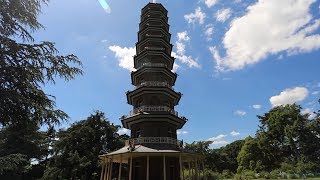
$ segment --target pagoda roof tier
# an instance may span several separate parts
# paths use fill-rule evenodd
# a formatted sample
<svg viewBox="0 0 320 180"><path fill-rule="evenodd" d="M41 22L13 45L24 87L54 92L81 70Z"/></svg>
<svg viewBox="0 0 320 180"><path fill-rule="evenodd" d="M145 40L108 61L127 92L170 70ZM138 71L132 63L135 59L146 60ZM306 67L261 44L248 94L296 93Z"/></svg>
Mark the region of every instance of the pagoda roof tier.
<svg viewBox="0 0 320 180"><path fill-rule="evenodd" d="M109 153L101 155L99 155L99 158L104 161L111 159L116 163L120 163L129 164L129 159L132 157L140 157L153 156L157 156L164 157L162 156L171 157L181 157L183 163L184 162L188 162L197 160L205 158L203 156L194 152L188 151L184 149L176 150L161 150L153 148L146 147L142 145L134 145L133 147L127 144L124 147L116 151Z"/></svg>
<svg viewBox="0 0 320 180"><path fill-rule="evenodd" d="M150 11L147 13L143 14L142 13L140 17L141 21L141 22L147 19L148 18L153 17L157 17L162 19L166 22L168 22L168 18L169 19L166 14L165 14L161 11Z"/></svg>
<svg viewBox="0 0 320 180"><path fill-rule="evenodd" d="M140 54L134 56L134 68L139 69L144 64L160 64L160 62L152 62L152 59L147 57L158 56L159 56L159 59L164 60L166 60L166 62L161 62L164 63L165 63L170 70L172 70L173 66L173 65L175 58L169 55L163 51L157 51L149 49L145 49L144 51L140 52ZM139 61L144 61L146 58L148 62L140 62L140 64L139 65Z"/></svg>
<svg viewBox="0 0 320 180"><path fill-rule="evenodd" d="M167 31L161 28L151 27L153 26L148 26L148 27L143 29L138 32L138 41L140 41L146 37L150 36L153 37L163 38L169 42L170 42L171 37L171 33L170 33Z"/></svg>
<svg viewBox="0 0 320 180"><path fill-rule="evenodd" d="M152 47L163 48L170 54L172 50L173 45L169 43L169 42L162 38L156 37L148 37L144 39L143 40L136 43L136 48L137 54L138 54L146 48L144 47Z"/></svg>
<svg viewBox="0 0 320 180"><path fill-rule="evenodd" d="M121 121L124 128L131 129L131 126L134 124L145 122L166 122L172 124L178 128L176 129L180 129L183 127L187 120L185 117L179 117L175 114L171 113L168 113L164 114L159 112L159 114L145 112L141 111L143 112L139 112L136 114L132 114L128 116L125 116L121 117Z"/></svg>
<svg viewBox="0 0 320 180"><path fill-rule="evenodd" d="M147 96L152 95L159 96L163 95L167 97L168 97L173 104L174 106L178 104L182 95L179 91L179 93L175 92L172 88L167 87L153 86L142 86L132 91L128 91L127 94L127 98L128 104L133 105L134 105L137 100L143 96Z"/></svg>
<svg viewBox="0 0 320 180"><path fill-rule="evenodd" d="M141 13L142 14L149 13L147 12L154 11L160 11L164 13L166 17L168 12L162 4L158 3L149 3L144 7L142 8Z"/></svg>
<svg viewBox="0 0 320 180"><path fill-rule="evenodd" d="M150 18L145 19L143 22L139 23L139 29L142 30L148 27L154 27L164 29L165 31L169 31L170 25L162 19L150 17Z"/></svg>
<svg viewBox="0 0 320 180"><path fill-rule="evenodd" d="M160 73L165 75L167 77L166 81L167 80L171 86L174 86L177 76L177 75L178 74L174 73L167 68L165 67L157 67L143 66L143 67L134 72L131 73L131 76L132 84L136 86L140 84L137 83L141 83L139 81L139 79L143 78L146 74Z"/></svg>

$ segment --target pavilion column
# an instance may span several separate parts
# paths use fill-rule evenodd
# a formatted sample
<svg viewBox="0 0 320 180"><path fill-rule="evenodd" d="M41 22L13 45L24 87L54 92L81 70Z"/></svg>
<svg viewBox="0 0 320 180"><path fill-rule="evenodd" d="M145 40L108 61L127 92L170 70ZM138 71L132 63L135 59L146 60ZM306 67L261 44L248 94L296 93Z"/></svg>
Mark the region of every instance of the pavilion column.
<svg viewBox="0 0 320 180"><path fill-rule="evenodd" d="M205 172L204 159L202 162L203 174L204 180L208 180L207 179Z"/></svg>
<svg viewBox="0 0 320 180"><path fill-rule="evenodd" d="M132 180L132 154L130 157L129 173L129 180Z"/></svg>
<svg viewBox="0 0 320 180"><path fill-rule="evenodd" d="M105 168L105 164L103 160L102 164L102 168L100 178L100 180L103 180L104 172Z"/></svg>
<svg viewBox="0 0 320 180"><path fill-rule="evenodd" d="M109 159L107 159L107 161L105 165L105 168L103 180L107 180L107 176L109 169L108 165L109 161Z"/></svg>
<svg viewBox="0 0 320 180"><path fill-rule="evenodd" d="M192 177L192 173L190 161L188 161L189 175L190 176L191 175Z"/></svg>
<svg viewBox="0 0 320 180"><path fill-rule="evenodd" d="M163 156L163 170L164 180L166 180L166 158L164 154Z"/></svg>
<svg viewBox="0 0 320 180"><path fill-rule="evenodd" d="M111 180L112 178L112 173L113 163L113 159L111 159L110 162L109 168L110 170L109 171L108 180Z"/></svg>
<svg viewBox="0 0 320 180"><path fill-rule="evenodd" d="M120 155L120 162L119 169L118 180L121 180L121 176L122 164L122 155Z"/></svg>
<svg viewBox="0 0 320 180"><path fill-rule="evenodd" d="M198 163L198 159L196 159L195 162L196 172L197 180L199 180L199 172Z"/></svg>
<svg viewBox="0 0 320 180"><path fill-rule="evenodd" d="M194 162L191 162L191 169L192 175L192 179L194 179L195 175L195 171Z"/></svg>
<svg viewBox="0 0 320 180"><path fill-rule="evenodd" d="M147 155L147 165L146 176L146 180L149 180L149 165L150 161L149 163L150 158L149 160L149 155Z"/></svg>
<svg viewBox="0 0 320 180"><path fill-rule="evenodd" d="M182 162L181 153L179 156L180 172L180 180L181 180L185 179L183 177L183 171Z"/></svg>

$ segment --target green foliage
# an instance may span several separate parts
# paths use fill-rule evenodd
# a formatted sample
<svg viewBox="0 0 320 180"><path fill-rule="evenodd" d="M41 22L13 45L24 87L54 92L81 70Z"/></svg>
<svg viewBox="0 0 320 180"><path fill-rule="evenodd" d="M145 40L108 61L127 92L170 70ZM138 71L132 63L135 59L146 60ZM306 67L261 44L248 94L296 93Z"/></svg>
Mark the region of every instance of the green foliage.
<svg viewBox="0 0 320 180"><path fill-rule="evenodd" d="M25 155L19 154L11 154L9 155L0 157L0 175L2 175L6 172L10 172L9 173L22 171L24 168L28 163L28 161Z"/></svg>
<svg viewBox="0 0 320 180"><path fill-rule="evenodd" d="M269 172L284 166L283 161L288 163L284 163L289 165L291 170L300 167L299 173L311 171L318 171L315 167L320 165L320 150L320 143L319 132L320 128L319 123L319 118L309 120L307 115L302 115L300 106L294 104L292 105L278 106L263 115L258 117L261 123L260 129L258 130L255 138L248 137L239 154L237 159L239 163L238 173L248 170L256 172L260 172L265 171ZM293 170L297 173L298 173L298 170Z"/></svg>
<svg viewBox="0 0 320 180"><path fill-rule="evenodd" d="M117 133L119 126L113 125L107 120L102 112L97 112L84 120L76 123L66 130L60 130L57 135L57 139L53 146L54 154L50 161L49 166L46 170L43 179L97 179L101 170L98 157L102 150L105 151L110 152L123 147L124 144L122 140L126 138L126 136L119 136Z"/></svg>
<svg viewBox="0 0 320 180"><path fill-rule="evenodd" d="M2 164L2 172L0 178L9 178L11 173L11 179L19 178L26 175L29 177L34 173L41 172L42 165L36 166L20 166L20 164L15 162L26 162L30 163L31 159L35 159L41 163L49 156L50 133L39 131L39 125L47 125L51 130L54 124L58 124L68 118L67 114L61 110L56 109L54 96L46 94L41 88L48 83L55 83L55 78L58 77L68 81L72 79L78 74L82 74L81 68L81 63L75 55L68 55L64 56L60 55L52 42L45 42L35 43L31 33L43 27L36 19L41 11L41 6L47 4L49 0L0 0L0 105L0 158L5 160L9 157L14 159L13 164L19 165L19 168L13 168L12 164L8 163ZM19 159L21 154L24 158Z"/></svg>

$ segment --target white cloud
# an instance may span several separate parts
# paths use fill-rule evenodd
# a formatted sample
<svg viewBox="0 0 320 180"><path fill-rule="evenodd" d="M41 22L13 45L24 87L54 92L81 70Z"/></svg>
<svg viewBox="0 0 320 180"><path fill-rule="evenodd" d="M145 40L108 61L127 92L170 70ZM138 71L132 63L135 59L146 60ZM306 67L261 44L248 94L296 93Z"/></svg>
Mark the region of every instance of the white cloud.
<svg viewBox="0 0 320 180"><path fill-rule="evenodd" d="M177 71L180 66L178 64L174 63L173 66L172 72L173 70L173 72L177 72Z"/></svg>
<svg viewBox="0 0 320 180"><path fill-rule="evenodd" d="M187 31L182 31L184 32L179 32L177 33L178 41L181 41L179 42L184 41L189 41L190 40L190 36L189 38Z"/></svg>
<svg viewBox="0 0 320 180"><path fill-rule="evenodd" d="M199 24L203 24L206 17L206 14L202 12L200 7L199 7L197 8L196 8L194 13L189 13L191 14L184 15L185 20L190 24L190 23L195 24L197 21Z"/></svg>
<svg viewBox="0 0 320 180"><path fill-rule="evenodd" d="M198 60L193 59L192 56L180 55L174 52L172 52L172 56L184 64L185 64L190 68L201 68L201 65L196 61Z"/></svg>
<svg viewBox="0 0 320 180"><path fill-rule="evenodd" d="M215 5L218 1L219 0L205 0L205 3L207 6L209 8Z"/></svg>
<svg viewBox="0 0 320 180"><path fill-rule="evenodd" d="M196 60L192 58L194 57L185 55L186 47L185 43L188 41L190 41L190 37L188 35L187 31L182 31L184 32L178 32L177 35L178 39L176 42L176 52L172 52L171 55L175 58L182 63L187 65L190 68L199 68L201 67L200 64L198 64L197 60ZM179 65L178 64L174 64L177 66L174 66L173 71L176 71L179 67Z"/></svg>
<svg viewBox="0 0 320 180"><path fill-rule="evenodd" d="M177 130L177 134L180 135L188 134L188 131L181 130Z"/></svg>
<svg viewBox="0 0 320 180"><path fill-rule="evenodd" d="M315 112L310 109L311 108L306 108L302 110L301 109L301 114L304 115L308 114L308 119L312 119L316 117L316 113L313 113Z"/></svg>
<svg viewBox="0 0 320 180"><path fill-rule="evenodd" d="M304 87L294 87L296 88L286 89L279 94L279 95L274 96L270 98L270 102L273 107L283 105L289 104L293 104L297 102L299 102L305 99L307 96L309 92L307 91L309 90Z"/></svg>
<svg viewBox="0 0 320 180"><path fill-rule="evenodd" d="M181 55L185 54L185 49L186 47L184 43L180 42L176 42L177 54Z"/></svg>
<svg viewBox="0 0 320 180"><path fill-rule="evenodd" d="M117 58L119 62L119 66L123 68L131 71L135 71L134 66L133 56L135 55L136 51L137 50L133 47L128 47L130 48L125 47L123 48L119 46L113 45L115 46L109 46L109 49L113 52L115 53L115 57Z"/></svg>
<svg viewBox="0 0 320 180"><path fill-rule="evenodd" d="M125 128L120 128L117 133L121 135L125 134L130 135L130 130Z"/></svg>
<svg viewBox="0 0 320 180"><path fill-rule="evenodd" d="M214 33L214 29L212 24L210 24L205 27L205 32L204 33L206 37L207 41L211 41L212 39L212 34Z"/></svg>
<svg viewBox="0 0 320 180"><path fill-rule="evenodd" d="M226 137L228 135L221 134L215 137L210 138L206 141L215 141L220 140Z"/></svg>
<svg viewBox="0 0 320 180"><path fill-rule="evenodd" d="M240 116L241 117L246 115L247 113L245 111L241 110L238 110L234 112L234 114Z"/></svg>
<svg viewBox="0 0 320 180"><path fill-rule="evenodd" d="M239 132L233 131L230 133L232 136L239 136L241 134Z"/></svg>
<svg viewBox="0 0 320 180"><path fill-rule="evenodd" d="M251 106L253 107L253 108L258 110L261 109L262 105L256 104Z"/></svg>
<svg viewBox="0 0 320 180"><path fill-rule="evenodd" d="M224 34L223 44L226 51L224 58L220 56L216 48L213 46L210 50L216 62L216 67L218 71L239 70L249 65L256 64L270 55L285 52L289 55L310 52L320 48L320 34L311 34L320 28L320 19L314 19L309 12L310 6L317 0L259 0L255 3L247 8L247 13L243 16L233 20L228 31Z"/></svg>
<svg viewBox="0 0 320 180"><path fill-rule="evenodd" d="M215 145L224 145L229 143L229 142L224 140L220 140L218 141L214 141L210 144Z"/></svg>
<svg viewBox="0 0 320 180"><path fill-rule="evenodd" d="M224 22L231 17L232 12L230 8L226 8L224 9L218 10L215 15L217 21L222 22Z"/></svg>
<svg viewBox="0 0 320 180"><path fill-rule="evenodd" d="M312 95L318 95L320 92L320 91L316 91L312 92Z"/></svg>

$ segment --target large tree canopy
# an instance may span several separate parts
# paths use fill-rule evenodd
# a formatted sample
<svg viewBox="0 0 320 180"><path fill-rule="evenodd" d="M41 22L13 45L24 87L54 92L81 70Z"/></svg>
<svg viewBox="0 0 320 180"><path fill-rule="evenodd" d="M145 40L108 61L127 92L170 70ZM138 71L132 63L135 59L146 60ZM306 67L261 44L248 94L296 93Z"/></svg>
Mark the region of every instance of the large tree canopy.
<svg viewBox="0 0 320 180"><path fill-rule="evenodd" d="M45 94L40 87L48 83L55 83L54 78L57 76L66 80L72 79L78 74L82 74L82 70L77 67L82 64L74 54L63 56L59 55L57 50L52 42L43 42L34 44L31 32L43 27L37 20L37 17L40 12L41 5L46 4L49 0L17 0L13 1L5 0L0 0L0 98L0 124L7 125L29 121L33 121L41 124L44 123L48 124L57 123L67 118L67 114L62 111L55 108L55 102L53 96Z"/></svg>
<svg viewBox="0 0 320 180"><path fill-rule="evenodd" d="M249 170L257 172L266 171L270 171L283 168L289 164L292 165L292 168L299 166L299 172L311 172L320 171L320 169L315 168L320 166L320 133L319 115L313 119L308 119L308 115L303 115L301 112L301 107L295 104L292 105L278 106L261 116L258 116L261 124L255 138L247 138L238 156L238 160L239 164L238 171Z"/></svg>
<svg viewBox="0 0 320 180"><path fill-rule="evenodd" d="M53 146L54 154L50 161L49 166L45 173L44 179L98 179L101 168L99 162L98 155L104 152L111 152L124 146L124 140L129 137L126 135L119 136L117 132L120 127L112 124L107 120L102 112L97 112L86 119L73 124L71 127L66 130L61 130L58 132L57 139Z"/></svg>
<svg viewBox="0 0 320 180"><path fill-rule="evenodd" d="M55 83L56 77L69 81L79 74L82 74L81 63L75 55L60 55L53 42L39 42L35 43L31 33L43 27L36 19L41 11L41 6L47 4L49 0L0 0L0 160L1 164L0 175L0 179L5 177L11 179L18 178L20 174L24 173L26 169L20 169L31 163L31 159L37 159L40 161L47 155L48 151L47 133L39 131L39 125L48 125L50 128L55 125L68 118L66 113L56 108L54 96L46 94L41 88L48 83ZM13 163L2 163L11 161Z"/></svg>

